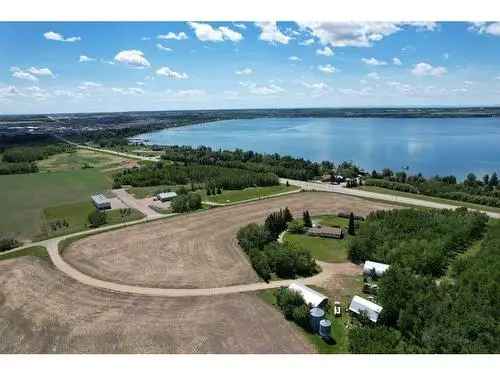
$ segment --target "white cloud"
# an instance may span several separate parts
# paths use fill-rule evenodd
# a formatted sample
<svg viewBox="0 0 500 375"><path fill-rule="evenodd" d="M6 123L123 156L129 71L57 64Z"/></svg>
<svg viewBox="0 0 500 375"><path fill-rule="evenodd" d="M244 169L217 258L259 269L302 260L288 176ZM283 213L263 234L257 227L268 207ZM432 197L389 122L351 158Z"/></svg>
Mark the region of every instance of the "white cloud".
<svg viewBox="0 0 500 375"><path fill-rule="evenodd" d="M32 74L36 76L47 76L54 77L54 75L50 69L48 68L44 68L30 67L27 71Z"/></svg>
<svg viewBox="0 0 500 375"><path fill-rule="evenodd" d="M115 61L128 65L135 68L140 68L151 67L149 62L144 56L144 52L137 50L123 50L118 53L114 58Z"/></svg>
<svg viewBox="0 0 500 375"><path fill-rule="evenodd" d="M172 50L172 49L168 47L161 44L162 43L157 43L156 45L157 49L164 51L171 52Z"/></svg>
<svg viewBox="0 0 500 375"><path fill-rule="evenodd" d="M43 35L46 39L55 41L66 42L76 42L81 40L81 37L76 36L65 38L62 34L54 32L55 31L49 31L43 34Z"/></svg>
<svg viewBox="0 0 500 375"><path fill-rule="evenodd" d="M380 75L376 72L371 72L366 75L367 78L375 80L380 80Z"/></svg>
<svg viewBox="0 0 500 375"><path fill-rule="evenodd" d="M80 63L91 62L97 60L94 58L92 58L88 56L84 55L80 55L79 60Z"/></svg>
<svg viewBox="0 0 500 375"><path fill-rule="evenodd" d="M189 38L185 32L180 32L176 34L177 33L171 32L166 33L168 34L163 34L157 35L158 40L159 39L170 40L184 40Z"/></svg>
<svg viewBox="0 0 500 375"><path fill-rule="evenodd" d="M288 59L288 60L298 62L302 60L297 56L290 56Z"/></svg>
<svg viewBox="0 0 500 375"><path fill-rule="evenodd" d="M174 79L186 79L190 77L185 73L181 73L174 71L168 67L164 66L166 67L162 67L156 71L156 74L159 75Z"/></svg>
<svg viewBox="0 0 500 375"><path fill-rule="evenodd" d="M279 86L275 85L276 84L264 85L258 85L254 83L250 82L240 82L240 85L247 88L251 94L258 95L276 95L285 92L285 90Z"/></svg>
<svg viewBox="0 0 500 375"><path fill-rule="evenodd" d="M12 72L12 76L15 78L26 80L28 80L34 82L38 81L38 79L36 76L29 72L21 70L20 68L13 66L15 67L11 67L10 70Z"/></svg>
<svg viewBox="0 0 500 375"><path fill-rule="evenodd" d="M246 68L239 70L235 71L235 74L240 75L250 75L254 72L253 71L252 69L247 67L248 68Z"/></svg>
<svg viewBox="0 0 500 375"><path fill-rule="evenodd" d="M373 42L382 40L385 37L394 34L402 29L396 23L386 22L299 22L299 26L306 30L319 39L320 43L324 45L329 45L333 47L345 47L349 46L356 47L367 47L371 46Z"/></svg>
<svg viewBox="0 0 500 375"><path fill-rule="evenodd" d="M443 66L439 66L435 67L430 64L423 62L416 64L412 70L411 71L413 75L420 76L437 76L435 77L441 76L447 73L447 69Z"/></svg>
<svg viewBox="0 0 500 375"><path fill-rule="evenodd" d="M500 22L493 22L489 23L483 22L476 22L471 25L468 29L470 30L468 31L474 31L480 34L485 34L483 33L489 34L495 36L500 36Z"/></svg>
<svg viewBox="0 0 500 375"><path fill-rule="evenodd" d="M146 41L151 40L151 37L149 37L145 36L141 38L142 41Z"/></svg>
<svg viewBox="0 0 500 375"><path fill-rule="evenodd" d="M14 96L20 96L22 95L20 91L14 86L7 86L5 87L0 87L0 98L2 98Z"/></svg>
<svg viewBox="0 0 500 375"><path fill-rule="evenodd" d="M234 23L234 26L241 29L246 30L247 28L248 27L244 24L240 23Z"/></svg>
<svg viewBox="0 0 500 375"><path fill-rule="evenodd" d="M327 65L319 65L317 69L324 73L328 74L332 74L338 71L337 70L334 66L333 66L329 64L325 64Z"/></svg>
<svg viewBox="0 0 500 375"><path fill-rule="evenodd" d="M206 23L192 22L188 22L189 26L194 30L195 34L200 41L217 42L222 42L228 40L234 42L238 42L242 40L244 35L227 27L223 26L216 28L212 27L210 24Z"/></svg>
<svg viewBox="0 0 500 375"><path fill-rule="evenodd" d="M375 66L380 66L387 65L387 62L379 60L373 57L369 58L361 58L361 61L368 65Z"/></svg>
<svg viewBox="0 0 500 375"><path fill-rule="evenodd" d="M109 60L101 59L100 62L104 64L113 65L115 64L115 62L111 60Z"/></svg>
<svg viewBox="0 0 500 375"><path fill-rule="evenodd" d="M306 46L308 46L314 44L314 40L315 39L312 38L308 39L302 42L299 42L299 45Z"/></svg>
<svg viewBox="0 0 500 375"><path fill-rule="evenodd" d="M27 95L32 98L38 100L45 100L51 97L52 95L44 89L41 88L37 86L31 86L33 87L29 87L25 90L27 91Z"/></svg>
<svg viewBox="0 0 500 375"><path fill-rule="evenodd" d="M141 95L145 93L145 92L143 89L134 87L129 87L131 88L112 88L111 90L114 92L124 95Z"/></svg>
<svg viewBox="0 0 500 375"><path fill-rule="evenodd" d="M392 60L393 64L396 65L401 66L402 64L401 60L399 58L395 57Z"/></svg>
<svg viewBox="0 0 500 375"><path fill-rule="evenodd" d="M302 85L307 88L311 90L311 95L314 97L318 97L323 96L331 92L331 89L329 85L323 82L312 83L302 82Z"/></svg>
<svg viewBox="0 0 500 375"><path fill-rule="evenodd" d="M259 38L261 40L274 44L274 43L287 44L292 38L284 34L280 31L276 22L258 22L254 24L261 29L261 32Z"/></svg>
<svg viewBox="0 0 500 375"><path fill-rule="evenodd" d="M166 92L172 97L178 99L186 99L199 98L205 96L206 96L206 91L201 89L186 89L184 90L179 90L174 92L169 90Z"/></svg>
<svg viewBox="0 0 500 375"><path fill-rule="evenodd" d="M317 55L328 56L333 56L334 54L333 50L327 46L326 46L322 49L317 49L316 52Z"/></svg>
<svg viewBox="0 0 500 375"><path fill-rule="evenodd" d="M102 87L103 85L100 83L95 82L91 81L84 81L86 82L82 82L78 87L79 90L85 91Z"/></svg>
<svg viewBox="0 0 500 375"><path fill-rule="evenodd" d="M418 22L406 22L407 25L413 26L417 28L417 31L433 31L437 29L439 27L438 26L437 22L429 22L423 21L425 22L420 22L416 21Z"/></svg>

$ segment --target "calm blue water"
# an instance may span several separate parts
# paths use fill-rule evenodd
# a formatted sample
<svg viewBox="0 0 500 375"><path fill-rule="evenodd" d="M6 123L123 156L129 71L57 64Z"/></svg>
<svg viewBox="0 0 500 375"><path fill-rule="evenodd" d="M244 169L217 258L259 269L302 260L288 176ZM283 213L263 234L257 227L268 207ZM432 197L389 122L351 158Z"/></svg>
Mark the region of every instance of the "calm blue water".
<svg viewBox="0 0 500 375"><path fill-rule="evenodd" d="M153 144L166 145L189 145L193 146L206 145L213 148L254 150L259 152L287 154L316 161L329 160L336 162L350 159L367 170L389 168L398 170L408 165L410 173L422 173L427 176L438 174L442 175L453 174L462 179L469 171L481 175L495 171L500 172L500 118L430 119L390 119L370 118L366 119L336 118L265 118L249 120L229 120L165 130L144 134L138 137Z"/></svg>

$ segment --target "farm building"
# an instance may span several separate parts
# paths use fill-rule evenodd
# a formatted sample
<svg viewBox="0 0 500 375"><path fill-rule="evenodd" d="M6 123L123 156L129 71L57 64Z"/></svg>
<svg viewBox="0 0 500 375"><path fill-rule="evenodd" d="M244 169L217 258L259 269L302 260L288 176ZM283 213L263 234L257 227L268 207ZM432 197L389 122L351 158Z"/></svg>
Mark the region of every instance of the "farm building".
<svg viewBox="0 0 500 375"><path fill-rule="evenodd" d="M177 197L177 193L173 192L161 192L156 195L157 199L163 202L169 201L176 197Z"/></svg>
<svg viewBox="0 0 500 375"><path fill-rule="evenodd" d="M322 237L339 239L343 238L344 233L343 232L342 228L338 227L321 226L318 226L311 228L307 231L310 236Z"/></svg>
<svg viewBox="0 0 500 375"><path fill-rule="evenodd" d="M100 210L111 209L111 201L102 194L96 194L91 196L91 199L95 207Z"/></svg>
<svg viewBox="0 0 500 375"><path fill-rule="evenodd" d="M383 275L389 267L389 265L381 263L370 261L365 261L363 268L363 273L366 275L370 275L374 273L375 273L375 275L379 277Z"/></svg>
<svg viewBox="0 0 500 375"><path fill-rule="evenodd" d="M376 323L383 308L380 306L370 301L358 296L354 296L349 307L349 311L350 311L356 314L366 313L368 318L373 322Z"/></svg>
<svg viewBox="0 0 500 375"><path fill-rule="evenodd" d="M298 283L293 283L289 285L289 289L296 292L300 294L304 300L306 304L311 306L315 308L323 306L328 302L328 297L308 287Z"/></svg>

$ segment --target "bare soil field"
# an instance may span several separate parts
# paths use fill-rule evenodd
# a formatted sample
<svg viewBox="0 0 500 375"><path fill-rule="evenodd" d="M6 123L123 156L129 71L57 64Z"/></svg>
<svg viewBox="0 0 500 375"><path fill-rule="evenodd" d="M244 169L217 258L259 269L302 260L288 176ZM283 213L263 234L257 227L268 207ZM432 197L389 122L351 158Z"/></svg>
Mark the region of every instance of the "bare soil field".
<svg viewBox="0 0 500 375"><path fill-rule="evenodd" d="M64 259L82 272L99 279L132 285L168 288L208 288L251 283L259 280L243 252L237 244L236 233L240 227L251 222L263 222L266 216L273 211L288 206L294 215L300 217L306 208L314 215L344 211L353 212L358 215L365 215L374 210L396 208L392 205L375 202L349 196L329 193L311 192L295 194L234 206L213 209L99 234L82 239L70 245L63 253Z"/></svg>
<svg viewBox="0 0 500 375"><path fill-rule="evenodd" d="M265 303L253 293L206 297L169 298L136 296L106 292L85 286L67 277L55 269L46 261L29 256L0 262L0 353L263 353L311 353L313 349L296 327L286 321L278 311Z"/></svg>

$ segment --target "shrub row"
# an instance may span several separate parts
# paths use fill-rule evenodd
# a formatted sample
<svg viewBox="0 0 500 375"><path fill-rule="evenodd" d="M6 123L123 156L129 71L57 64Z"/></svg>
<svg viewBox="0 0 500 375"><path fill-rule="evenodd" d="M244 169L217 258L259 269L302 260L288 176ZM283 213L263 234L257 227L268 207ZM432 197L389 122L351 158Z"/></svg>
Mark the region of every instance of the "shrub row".
<svg viewBox="0 0 500 375"><path fill-rule="evenodd" d="M365 180L364 184L368 186L374 186L404 192L419 194L419 190L415 187L409 184L392 181L389 181L381 179L375 179L371 178Z"/></svg>

